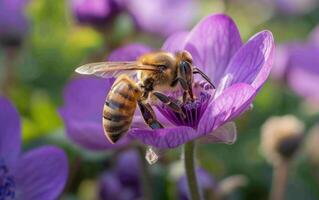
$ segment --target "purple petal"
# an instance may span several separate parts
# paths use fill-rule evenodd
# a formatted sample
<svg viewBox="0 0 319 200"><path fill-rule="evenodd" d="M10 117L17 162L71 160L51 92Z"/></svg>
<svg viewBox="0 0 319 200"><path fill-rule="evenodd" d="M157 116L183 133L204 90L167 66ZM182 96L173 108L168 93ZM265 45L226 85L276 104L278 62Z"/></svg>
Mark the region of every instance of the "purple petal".
<svg viewBox="0 0 319 200"><path fill-rule="evenodd" d="M15 178L17 189L18 199L31 200L52 200L56 199L62 191L65 185L67 179L68 171L68 164L67 157L61 149L54 147L46 146L31 151L27 153L20 158L16 167L14 168L13 173Z"/></svg>
<svg viewBox="0 0 319 200"><path fill-rule="evenodd" d="M291 88L299 95L305 98L311 102L318 104L319 102L319 88L318 90L319 82L319 73L314 73L313 71L302 69L304 68L294 68L289 72L288 82ZM319 66L319 65L315 65L318 66Z"/></svg>
<svg viewBox="0 0 319 200"><path fill-rule="evenodd" d="M116 14L117 8L113 1L107 0L71 0L71 7L74 14L77 20L82 23L87 23L95 25L102 24L100 25L106 24L111 17Z"/></svg>
<svg viewBox="0 0 319 200"><path fill-rule="evenodd" d="M156 34L167 36L177 31L185 30L190 23L196 11L196 6L195 1L191 0L154 0L150 1L140 0L121 0L123 4L130 14L131 14L137 25L139 27L145 31Z"/></svg>
<svg viewBox="0 0 319 200"><path fill-rule="evenodd" d="M67 133L71 140L72 140L84 147L94 150L98 150L119 147L129 141L125 138L115 145L112 145L105 137L102 125L102 114L105 98L113 82L111 79L102 79L87 77L81 77L73 80L65 87L64 94L64 106L60 109L60 113L65 123Z"/></svg>
<svg viewBox="0 0 319 200"><path fill-rule="evenodd" d="M224 75L225 76L227 75L230 79L230 81L227 81L229 85L228 86L238 83L243 82L251 85L257 89L257 90L261 87L268 77L273 63L274 51L274 42L273 37L271 32L267 31L262 31L254 36L237 52L231 60Z"/></svg>
<svg viewBox="0 0 319 200"><path fill-rule="evenodd" d="M222 14L212 15L205 18L196 25L190 33L187 40L185 49L189 51L192 55L194 60L195 65L203 70L212 80L215 85L219 85L218 84L231 58L237 51L241 47L242 43L239 32L235 24L230 17Z"/></svg>
<svg viewBox="0 0 319 200"><path fill-rule="evenodd" d="M155 130L139 129L133 129L130 133L130 135L137 139L141 140L144 144L150 145L159 148L174 148L189 141L198 137L200 137L199 136L196 131L192 128L184 126L179 126L177 127L171 127L160 129Z"/></svg>
<svg viewBox="0 0 319 200"><path fill-rule="evenodd" d="M137 60L140 56L144 54L152 51L152 49L151 48L141 44L130 44L119 48L115 50L108 56L108 60L111 61L133 61Z"/></svg>
<svg viewBox="0 0 319 200"><path fill-rule="evenodd" d="M247 110L247 109L255 97L256 91L253 87L247 84L239 83L232 86L228 88L208 106L206 110L199 123L200 125L197 131L202 134L208 134L214 131L219 127L235 118L240 115L243 111Z"/></svg>
<svg viewBox="0 0 319 200"><path fill-rule="evenodd" d="M310 35L309 40L311 41L309 42L315 44L319 49L319 25L317 25Z"/></svg>
<svg viewBox="0 0 319 200"><path fill-rule="evenodd" d="M218 128L214 131L205 136L201 137L200 140L203 143L220 143L231 144L235 143L235 142L237 138L237 133L236 124L233 122L229 122L225 124Z"/></svg>
<svg viewBox="0 0 319 200"><path fill-rule="evenodd" d="M115 171L122 184L127 185L139 185L140 181L139 176L140 178L141 166L141 159L137 151L135 150L132 150L121 153L117 158ZM128 163L131 164L129 168L127 167Z"/></svg>
<svg viewBox="0 0 319 200"><path fill-rule="evenodd" d="M187 37L189 33L190 32L185 31L181 31L173 34L169 37L168 38L164 43L161 49L165 51L172 52L170 53L175 53L175 52L183 50L185 46Z"/></svg>
<svg viewBox="0 0 319 200"><path fill-rule="evenodd" d="M15 108L13 106L9 101L4 98L0 96L0 158L4 158L7 164L9 164L15 159L16 159L20 152L21 140L21 131L19 115Z"/></svg>
<svg viewBox="0 0 319 200"><path fill-rule="evenodd" d="M116 176L114 173L108 172L102 176L102 177L100 181L99 192L99 199L104 200L109 200L113 199L115 200L120 199L119 196L121 196L121 195L123 191L123 187L120 181Z"/></svg>
<svg viewBox="0 0 319 200"><path fill-rule="evenodd" d="M276 47L276 54L273 67L271 71L271 77L277 80L284 80L287 74L286 73L288 69L289 60L290 56L289 51L289 45L281 45Z"/></svg>
<svg viewBox="0 0 319 200"><path fill-rule="evenodd" d="M25 6L26 2L24 1L20 1L14 0L10 1L6 0L7 1L1 1L0 10L0 41L2 44L9 45L15 45L19 44L25 35L26 35L28 27L27 19L24 13Z"/></svg>
<svg viewBox="0 0 319 200"><path fill-rule="evenodd" d="M275 0L275 5L281 14L292 15L300 15L309 13L311 11L316 8L318 3L317 0L292 0L294 1L288 0Z"/></svg>

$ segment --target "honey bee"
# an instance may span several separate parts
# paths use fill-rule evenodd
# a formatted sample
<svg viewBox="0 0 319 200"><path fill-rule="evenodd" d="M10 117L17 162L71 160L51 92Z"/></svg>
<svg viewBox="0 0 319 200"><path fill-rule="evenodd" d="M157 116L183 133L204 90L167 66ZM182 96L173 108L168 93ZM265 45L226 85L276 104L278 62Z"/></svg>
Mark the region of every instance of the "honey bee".
<svg viewBox="0 0 319 200"><path fill-rule="evenodd" d="M183 102L190 100L194 100L194 95L192 90L193 74L199 73L210 85L214 86L208 77L200 70L193 66L192 55L186 51L181 51L174 54L167 52L161 51L149 53L143 55L135 61L119 62L105 62L91 63L78 67L75 71L80 74L93 75L106 78L115 77L116 79L107 96L103 110L103 124L104 132L108 140L112 143L117 142L130 128L135 110L138 105L146 124L153 129L162 128L163 126L156 118L154 110L152 109L150 101L156 99L163 103L174 111L184 116L181 106L165 94L165 92L177 90L178 82L183 92Z"/></svg>

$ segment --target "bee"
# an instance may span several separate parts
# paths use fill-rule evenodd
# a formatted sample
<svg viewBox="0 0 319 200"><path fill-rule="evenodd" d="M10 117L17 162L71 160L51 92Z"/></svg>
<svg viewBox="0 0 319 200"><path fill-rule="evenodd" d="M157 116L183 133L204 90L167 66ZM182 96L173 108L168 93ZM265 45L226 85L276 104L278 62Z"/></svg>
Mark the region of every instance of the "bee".
<svg viewBox="0 0 319 200"><path fill-rule="evenodd" d="M80 74L90 75L94 75L105 78L115 77L116 79L107 95L103 111L103 126L104 132L108 140L112 143L116 143L129 129L131 125L135 110L138 105L146 124L153 129L162 128L164 127L157 119L154 111L151 106L151 101L158 100L174 111L181 114L181 116L185 116L180 104L170 98L165 93L170 91L174 91L179 88L183 90L183 103L190 100L194 100L194 95L192 90L193 74L200 74L210 85L214 86L208 77L200 70L193 66L193 62L191 54L186 51L181 51L174 54L167 52L162 51L144 54L135 61L119 62L105 62L91 63L78 67L75 71Z"/></svg>

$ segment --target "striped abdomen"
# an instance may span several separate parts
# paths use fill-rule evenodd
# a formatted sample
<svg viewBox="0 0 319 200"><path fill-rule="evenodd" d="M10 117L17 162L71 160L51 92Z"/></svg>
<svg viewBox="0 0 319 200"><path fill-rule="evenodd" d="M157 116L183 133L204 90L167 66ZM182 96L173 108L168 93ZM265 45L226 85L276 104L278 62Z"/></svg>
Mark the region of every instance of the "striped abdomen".
<svg viewBox="0 0 319 200"><path fill-rule="evenodd" d="M140 96L140 91L137 86L135 82L125 75L121 75L123 76L118 77L107 96L103 111L103 124L104 132L106 136L110 142L114 143L119 140L122 135L123 135L129 130L136 107L137 101Z"/></svg>

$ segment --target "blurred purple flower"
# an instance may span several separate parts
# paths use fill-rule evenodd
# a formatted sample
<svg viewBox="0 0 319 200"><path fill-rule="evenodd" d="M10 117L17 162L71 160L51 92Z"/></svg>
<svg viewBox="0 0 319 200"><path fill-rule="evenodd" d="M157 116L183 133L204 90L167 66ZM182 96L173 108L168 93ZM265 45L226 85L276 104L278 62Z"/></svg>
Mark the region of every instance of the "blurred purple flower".
<svg viewBox="0 0 319 200"><path fill-rule="evenodd" d="M194 17L196 13L196 8L197 4L192 0L151 0L153 1L145 0L115 0L131 15L133 19L137 26L144 31L156 34L159 34L163 36L167 36L177 31L184 30L186 29Z"/></svg>
<svg viewBox="0 0 319 200"><path fill-rule="evenodd" d="M24 12L26 1L27 0L0 0L0 44L4 45L15 46L20 44L27 31L27 20L25 15Z"/></svg>
<svg viewBox="0 0 319 200"><path fill-rule="evenodd" d="M21 138L21 132L19 117L17 112L10 103L4 98L0 97L0 178L0 199L5 199L44 200L42 199L52 200L56 199L62 191L67 179L68 168L67 157L61 149L55 147L49 146L42 147L32 150L20 156Z"/></svg>
<svg viewBox="0 0 319 200"><path fill-rule="evenodd" d="M208 16L196 25L190 33L184 32L174 34L165 42L162 49L168 51L175 52L179 50L186 49L192 54L194 64L208 75L217 87L216 91L206 86L201 86L201 80L195 79L194 89L197 99L193 102L183 105L182 109L186 115L186 119L181 118L180 115L170 110L164 105L160 105L156 106L158 110L170 123L171 124L162 129L153 130L146 128L131 128L130 134L144 143L159 148L173 148L195 139L205 136L203 141L233 143L236 138L236 129L235 125L232 121L249 108L253 100L268 77L272 65L274 50L274 43L272 35L269 31L262 31L251 38L247 43L243 45L237 28L233 21L227 16L220 14Z"/></svg>
<svg viewBox="0 0 319 200"><path fill-rule="evenodd" d="M275 79L280 79L288 83L289 86L299 95L305 98L306 101L319 105L319 90L316 88L319 84L319 59L318 61L319 53L319 25L309 37L308 41L304 42L294 42L283 44L279 46L279 50L276 57L274 68L272 75Z"/></svg>
<svg viewBox="0 0 319 200"><path fill-rule="evenodd" d="M201 168L198 168L196 169L197 181L202 194L203 195L207 194L208 196L213 195L216 191L218 186L214 179L208 172ZM190 199L190 198L187 179L185 175L178 180L178 191L179 199L182 200L186 200ZM205 199L209 199L207 196Z"/></svg>
<svg viewBox="0 0 319 200"><path fill-rule="evenodd" d="M116 163L114 169L109 171L105 172L100 181L100 198L103 200L132 200L141 198L140 178L141 168L140 164L141 160L138 154L135 150L131 150L122 153L119 155Z"/></svg>
<svg viewBox="0 0 319 200"><path fill-rule="evenodd" d="M305 14L315 9L318 5L318 1L316 0L271 0L269 1L274 1L274 3L277 9L282 13L289 15L298 15Z"/></svg>
<svg viewBox="0 0 319 200"><path fill-rule="evenodd" d="M71 6L74 14L78 21L82 23L86 23L94 25L103 25L107 23L115 16L121 12L127 12L131 17L136 26L144 31L161 35L166 36L180 30L186 29L196 13L196 3L192 0L151 0L153 1L145 0L71 0Z"/></svg>
<svg viewBox="0 0 319 200"><path fill-rule="evenodd" d="M118 12L119 11L117 6L114 2L113 0L71 0L71 7L74 14L76 18L80 23L96 25L103 25L109 22L110 19L115 16Z"/></svg>
<svg viewBox="0 0 319 200"><path fill-rule="evenodd" d="M111 144L104 135L102 124L102 114L104 101L112 85L114 80L110 79L100 79L89 77L81 77L73 80L65 87L63 96L64 100L64 105L60 109L60 113L64 121L67 133L70 139L83 147L94 150L102 150L122 147L130 141L130 137L123 137L120 141L115 144ZM109 55L109 60L117 61L136 60L141 55L151 50L138 44L133 44L124 49L120 48ZM140 121L136 116L136 120Z"/></svg>

